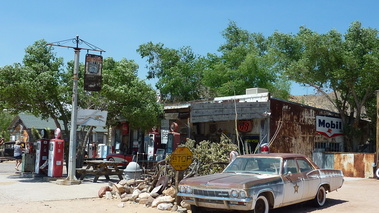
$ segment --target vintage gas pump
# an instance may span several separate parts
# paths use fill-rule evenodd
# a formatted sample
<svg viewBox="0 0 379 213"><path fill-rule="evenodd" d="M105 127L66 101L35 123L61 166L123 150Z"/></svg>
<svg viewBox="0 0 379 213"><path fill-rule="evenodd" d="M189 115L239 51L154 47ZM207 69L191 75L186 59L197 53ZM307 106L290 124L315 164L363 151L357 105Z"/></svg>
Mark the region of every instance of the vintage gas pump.
<svg viewBox="0 0 379 213"><path fill-rule="evenodd" d="M175 132L178 131L178 124L175 122L174 122L170 125L170 130L172 131L168 133L168 138L166 146L166 153L169 154L173 152L178 146L180 143L180 133Z"/></svg>
<svg viewBox="0 0 379 213"><path fill-rule="evenodd" d="M24 172L34 172L35 160L35 155L33 147L33 143L31 142L25 142L25 152L22 156L22 166L21 171Z"/></svg>
<svg viewBox="0 0 379 213"><path fill-rule="evenodd" d="M97 148L97 144L94 142L89 144L88 155L89 158L97 158L97 153L98 155Z"/></svg>
<svg viewBox="0 0 379 213"><path fill-rule="evenodd" d="M150 132L149 135L149 140L147 142L147 148L148 160L154 160L154 155L155 155L158 148L160 148L161 144L161 136L159 132Z"/></svg>
<svg viewBox="0 0 379 213"><path fill-rule="evenodd" d="M41 134L42 138L37 140L36 149L36 153L35 168L34 172L39 175L42 171L42 169L40 168L48 159L49 151L48 153L49 147L49 139L47 139L48 135L46 130L42 130Z"/></svg>
<svg viewBox="0 0 379 213"><path fill-rule="evenodd" d="M179 146L180 142L180 133L175 132L171 132L169 133L168 134L168 139L166 147L166 153L170 154L171 153Z"/></svg>
<svg viewBox="0 0 379 213"><path fill-rule="evenodd" d="M64 154L64 140L59 138L61 138L61 130L58 128L54 131L55 139L51 139L49 143L49 148L48 169L48 176L51 177L61 177L63 172Z"/></svg>

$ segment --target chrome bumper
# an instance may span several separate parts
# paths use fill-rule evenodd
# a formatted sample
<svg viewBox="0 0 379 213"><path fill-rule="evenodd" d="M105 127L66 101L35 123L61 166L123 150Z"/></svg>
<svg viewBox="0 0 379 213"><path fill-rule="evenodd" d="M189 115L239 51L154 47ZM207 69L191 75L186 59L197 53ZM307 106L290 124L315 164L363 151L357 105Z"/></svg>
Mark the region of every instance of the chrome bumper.
<svg viewBox="0 0 379 213"><path fill-rule="evenodd" d="M241 199L233 198L232 198L210 197L198 195L180 193L176 194L181 197L183 201L184 201L188 204L203 207L215 209L234 210L239 210L243 211L252 210L253 206L253 202L252 198Z"/></svg>

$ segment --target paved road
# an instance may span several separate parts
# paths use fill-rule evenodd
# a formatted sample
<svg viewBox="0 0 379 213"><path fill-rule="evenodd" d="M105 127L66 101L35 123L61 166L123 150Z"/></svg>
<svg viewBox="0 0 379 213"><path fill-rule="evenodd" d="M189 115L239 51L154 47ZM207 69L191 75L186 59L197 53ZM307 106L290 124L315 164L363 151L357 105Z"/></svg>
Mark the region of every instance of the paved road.
<svg viewBox="0 0 379 213"><path fill-rule="evenodd" d="M31 174L16 172L14 168L16 162L12 161L7 161L0 163L0 204L5 203L13 203L54 200L65 200L85 198L96 198L100 187L109 185L107 180L99 178L98 183L93 183L89 178L84 179L82 183L78 185L63 185L57 184L57 180L45 177L33 177ZM118 182L117 176L111 176L111 182ZM68 176L64 172L62 180L63 178Z"/></svg>

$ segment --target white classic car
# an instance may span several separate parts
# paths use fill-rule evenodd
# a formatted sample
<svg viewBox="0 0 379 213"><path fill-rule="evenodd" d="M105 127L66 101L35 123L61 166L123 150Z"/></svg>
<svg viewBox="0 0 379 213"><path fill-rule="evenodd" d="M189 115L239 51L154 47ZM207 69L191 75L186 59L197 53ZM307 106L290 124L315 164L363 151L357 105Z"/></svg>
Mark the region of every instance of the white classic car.
<svg viewBox="0 0 379 213"><path fill-rule="evenodd" d="M227 166L222 173L195 177L184 179L179 183L179 191L178 195L187 203L191 205L191 209L193 213L204 212L204 210L229 210L248 211L256 213L268 213L270 209L277 208L305 201L312 200L316 206L323 206L326 201L326 192L334 191L342 187L343 181L344 183L342 170L328 169L321 169L304 155L284 153L276 153L264 154L255 154L239 156Z"/></svg>

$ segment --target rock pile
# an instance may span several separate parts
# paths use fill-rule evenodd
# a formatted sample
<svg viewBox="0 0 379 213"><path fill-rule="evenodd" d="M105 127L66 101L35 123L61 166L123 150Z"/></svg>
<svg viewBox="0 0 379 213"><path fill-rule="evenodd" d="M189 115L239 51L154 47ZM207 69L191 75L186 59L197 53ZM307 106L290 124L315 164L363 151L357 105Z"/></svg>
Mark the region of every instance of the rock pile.
<svg viewBox="0 0 379 213"><path fill-rule="evenodd" d="M161 210L184 212L186 212L189 207L186 203L182 202L178 205L176 202L176 197L177 191L174 186L167 186L167 177L163 177L154 185L150 184L152 181L148 179L142 180L131 179L127 180L122 180L116 184L111 183L107 186L101 187L97 195L101 198L112 199L120 199L121 203L117 205L121 208L124 207L125 202L132 202L142 204L148 207L152 207Z"/></svg>

